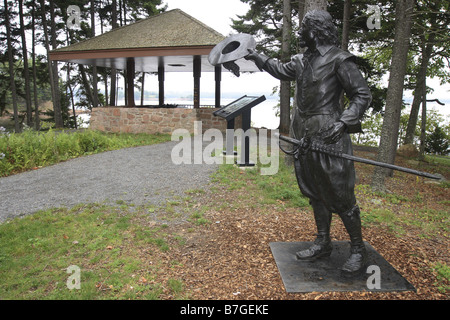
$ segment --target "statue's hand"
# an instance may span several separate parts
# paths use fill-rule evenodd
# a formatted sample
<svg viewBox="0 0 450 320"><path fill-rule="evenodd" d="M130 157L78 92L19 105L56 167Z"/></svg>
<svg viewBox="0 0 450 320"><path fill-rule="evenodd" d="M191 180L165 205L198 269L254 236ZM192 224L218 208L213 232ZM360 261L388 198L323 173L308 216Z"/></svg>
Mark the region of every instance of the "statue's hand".
<svg viewBox="0 0 450 320"><path fill-rule="evenodd" d="M265 55L261 54L260 54L253 49L248 48L247 51L250 53L244 57L247 60L252 60L256 65L260 71L263 71L263 68L265 64L268 59Z"/></svg>
<svg viewBox="0 0 450 320"><path fill-rule="evenodd" d="M255 50L251 49L247 49L249 53L248 55L244 57L247 60L257 61L259 59L259 55Z"/></svg>
<svg viewBox="0 0 450 320"><path fill-rule="evenodd" d="M336 121L338 122L333 123L329 128L325 130L324 142L327 144L333 144L339 141L341 138L346 129L346 125L342 122L340 121Z"/></svg>

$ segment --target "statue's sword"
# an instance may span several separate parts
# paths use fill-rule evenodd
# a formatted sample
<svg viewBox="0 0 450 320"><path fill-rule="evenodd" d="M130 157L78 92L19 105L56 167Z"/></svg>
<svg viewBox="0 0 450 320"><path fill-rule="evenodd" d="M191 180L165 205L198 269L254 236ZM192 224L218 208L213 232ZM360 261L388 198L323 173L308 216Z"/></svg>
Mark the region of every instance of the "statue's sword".
<svg viewBox="0 0 450 320"><path fill-rule="evenodd" d="M299 152L304 153L308 152L309 150L314 151L349 160L363 163L387 168L404 172L437 180L442 179L439 176L424 172L391 164L386 163L372 160L347 154L331 149L327 147L323 144L315 142L310 139L305 139L299 140L289 137L282 135L277 135L279 139L295 145ZM284 150L280 147L284 152L288 153L293 154L293 152L288 152Z"/></svg>

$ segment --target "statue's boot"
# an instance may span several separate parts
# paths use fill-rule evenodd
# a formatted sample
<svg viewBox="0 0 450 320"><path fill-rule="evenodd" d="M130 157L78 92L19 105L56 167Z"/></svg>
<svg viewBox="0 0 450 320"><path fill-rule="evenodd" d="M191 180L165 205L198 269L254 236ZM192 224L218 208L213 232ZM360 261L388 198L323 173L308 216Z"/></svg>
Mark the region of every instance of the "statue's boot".
<svg viewBox="0 0 450 320"><path fill-rule="evenodd" d="M316 239L310 248L300 251L296 253L297 258L301 260L305 260L309 261L324 257L330 256L332 249L330 237L330 229L332 213L326 208L324 204L318 201L310 201L313 208L317 231Z"/></svg>
<svg viewBox="0 0 450 320"><path fill-rule="evenodd" d="M350 237L350 245L351 243L350 256L344 264L341 269L342 273L347 276L351 276L356 275L362 272L367 262L367 254L365 246L362 238L361 227L360 211L357 205L350 210L340 215L344 225Z"/></svg>

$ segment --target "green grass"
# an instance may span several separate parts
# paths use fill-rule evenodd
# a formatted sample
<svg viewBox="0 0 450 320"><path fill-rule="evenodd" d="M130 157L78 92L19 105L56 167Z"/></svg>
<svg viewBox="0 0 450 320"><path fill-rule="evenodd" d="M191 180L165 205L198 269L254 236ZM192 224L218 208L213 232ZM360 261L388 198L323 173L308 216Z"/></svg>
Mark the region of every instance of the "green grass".
<svg viewBox="0 0 450 320"><path fill-rule="evenodd" d="M393 233L394 235L399 236L403 235L405 232L400 219L397 216L392 210L384 208L369 208L362 211L361 214L361 222L363 226L367 227L371 225L380 225L384 227L389 231Z"/></svg>
<svg viewBox="0 0 450 320"><path fill-rule="evenodd" d="M251 196L259 200L259 204L262 206L270 204L277 204L282 203L289 207L304 207L309 205L309 200L304 196L300 192L295 175L293 167L285 164L282 153L280 156L278 171L272 175L262 175L260 169L262 167L260 163L253 169L249 169L243 170L236 166L227 164L221 165L218 170L213 176L213 181L226 186L231 191L236 192L237 195L241 194L247 197Z"/></svg>
<svg viewBox="0 0 450 320"><path fill-rule="evenodd" d="M73 158L106 151L170 141L170 135L160 134L151 135L145 134L110 134L89 130L79 131L68 133L51 130L47 132L38 132L31 130L27 130L22 133L0 134L0 177L5 176L39 167L50 165Z"/></svg>
<svg viewBox="0 0 450 320"><path fill-rule="evenodd" d="M363 227L369 227L375 225L384 227L394 235L399 236L403 235L408 227L416 228L419 236L423 238L430 238L437 234L445 235L449 235L449 218L448 211L444 210L429 208L421 208L420 205L425 201L419 193L410 198L393 193L384 193L372 191L369 185L356 185L355 189L357 197L362 204L361 217ZM446 200L436 203L437 205L448 204Z"/></svg>
<svg viewBox="0 0 450 320"><path fill-rule="evenodd" d="M197 225L202 225L207 224L210 222L204 216L205 213L208 208L205 206L203 206L197 210L193 211L190 216L188 220L194 224Z"/></svg>
<svg viewBox="0 0 450 320"><path fill-rule="evenodd" d="M440 292L445 293L449 291L450 291L450 285L449 287L450 279L450 268L447 264L439 262L438 262L433 265L433 271L436 273L437 277L437 281L436 285L437 285Z"/></svg>
<svg viewBox="0 0 450 320"><path fill-rule="evenodd" d="M96 204L80 205L70 209L61 208L43 211L20 219L15 219L0 225L0 299L84 299L159 299L165 288L171 291L175 298L185 298L184 285L180 280L159 280L157 276L159 268L158 252L169 252L173 246L183 245L183 237L168 233L166 225L153 225L149 227L141 223L140 213L128 211L115 207ZM80 270L80 289L70 289L66 286L70 276L66 270L71 266L78 266ZM149 281L143 282L143 277Z"/></svg>
<svg viewBox="0 0 450 320"><path fill-rule="evenodd" d="M413 226L420 229L419 236L423 238L431 238L435 235L439 234L444 235L448 235L450 232L450 218L447 210L440 210L428 208L423 209L411 209L407 210L407 216L402 220L406 225Z"/></svg>
<svg viewBox="0 0 450 320"><path fill-rule="evenodd" d="M448 156L430 155L425 155L425 160L431 163L438 164L442 165L446 167L450 167L450 157Z"/></svg>

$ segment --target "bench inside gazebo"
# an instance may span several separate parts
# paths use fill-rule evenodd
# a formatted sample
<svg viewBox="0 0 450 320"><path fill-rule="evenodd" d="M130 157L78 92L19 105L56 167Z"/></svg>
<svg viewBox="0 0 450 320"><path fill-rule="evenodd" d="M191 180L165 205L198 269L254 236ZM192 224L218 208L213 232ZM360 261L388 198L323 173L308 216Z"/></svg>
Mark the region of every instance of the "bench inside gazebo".
<svg viewBox="0 0 450 320"><path fill-rule="evenodd" d="M221 107L221 78L222 70L221 66L212 66L208 61L208 56L211 50L226 37L179 9L174 9L122 27L117 28L103 34L72 45L54 50L50 52L50 59L56 61L67 62L126 70L126 84L127 90L125 106L109 106L93 108L91 115L90 125L92 129L113 132L153 133L160 132L170 133L177 128L184 128L194 133L194 121L202 121L203 131L211 128L226 129L226 121L211 114L217 109ZM166 72L193 72L193 108L170 108L164 107L164 84ZM154 106L145 108L136 106L134 98L134 84L136 72L158 73L159 108ZM215 108L201 108L200 85L201 72L215 72ZM241 71L259 72L253 63L241 59L236 62L239 66Z"/></svg>

